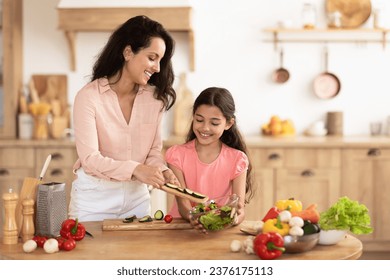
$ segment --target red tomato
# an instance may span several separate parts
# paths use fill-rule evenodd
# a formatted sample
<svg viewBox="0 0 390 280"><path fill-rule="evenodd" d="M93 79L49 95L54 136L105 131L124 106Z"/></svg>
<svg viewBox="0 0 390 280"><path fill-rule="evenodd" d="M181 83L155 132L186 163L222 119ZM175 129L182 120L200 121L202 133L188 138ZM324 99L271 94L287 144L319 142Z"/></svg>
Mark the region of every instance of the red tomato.
<svg viewBox="0 0 390 280"><path fill-rule="evenodd" d="M169 215L165 215L164 220L166 223L171 223L173 219L173 217L172 216L168 214Z"/></svg>
<svg viewBox="0 0 390 280"><path fill-rule="evenodd" d="M35 236L32 238L37 244L37 246L43 248L43 246L47 239L47 237L43 236Z"/></svg>

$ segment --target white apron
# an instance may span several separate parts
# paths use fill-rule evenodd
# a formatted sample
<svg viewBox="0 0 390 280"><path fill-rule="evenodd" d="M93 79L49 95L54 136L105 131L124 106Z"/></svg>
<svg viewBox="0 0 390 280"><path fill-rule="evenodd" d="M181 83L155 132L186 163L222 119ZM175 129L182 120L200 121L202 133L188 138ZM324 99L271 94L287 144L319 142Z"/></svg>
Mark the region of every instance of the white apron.
<svg viewBox="0 0 390 280"><path fill-rule="evenodd" d="M111 219L124 218L128 216L135 215L139 218L150 214L151 209L150 204L150 194L146 185L137 181L130 181L118 182L104 180L87 174L81 168L77 170L77 179L73 180L69 209L69 218L75 219L76 217L80 221L101 221L105 219Z"/></svg>

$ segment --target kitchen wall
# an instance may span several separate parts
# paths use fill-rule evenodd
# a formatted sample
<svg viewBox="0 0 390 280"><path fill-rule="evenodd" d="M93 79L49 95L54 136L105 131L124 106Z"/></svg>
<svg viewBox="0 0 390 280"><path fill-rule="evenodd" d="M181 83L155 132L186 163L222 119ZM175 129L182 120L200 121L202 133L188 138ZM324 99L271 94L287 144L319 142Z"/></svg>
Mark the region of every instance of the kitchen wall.
<svg viewBox="0 0 390 280"><path fill-rule="evenodd" d="M203 89L210 86L219 86L228 88L235 97L237 108L237 123L245 135L255 135L259 134L261 124L266 123L271 115L278 115L282 118L290 118L295 123L298 133L302 133L313 121L324 120L327 111L344 111L344 135L360 135L369 133L369 122L378 120L384 122L390 114L390 45L384 50L381 44L347 43L328 44L329 54L329 70L338 76L341 82L341 90L338 96L329 100L323 100L316 97L312 88L313 81L317 75L324 71L323 44L284 44L284 66L291 72L290 80L284 84L276 84L271 80L272 73L279 66L279 55L274 49L272 43L264 41L272 38L270 34L263 32L264 28L275 26L278 20L291 20L294 27L301 27L301 12L304 0L239 0L183 0L184 3L190 3L194 11L194 21L196 60L196 69L188 74L187 82L196 97ZM94 59L108 38L109 33L78 33L76 49L77 55L77 71L71 72L69 66L69 50L63 32L57 29L57 0L25 0L23 9L24 15L23 33L24 47L24 80L26 84L32 74L45 73L64 73L68 75L68 94L70 105L78 90L89 80ZM177 43L173 64L177 76L184 71L189 71L188 56L188 45L185 34L172 33ZM318 27L325 27L325 0L312 1L316 5L318 17ZM390 29L390 5L384 1L371 1L381 6L386 27ZM172 113L168 112L164 125L164 136L168 137L172 128ZM372 27L371 17L364 26ZM352 36L360 38L365 35L358 33Z"/></svg>

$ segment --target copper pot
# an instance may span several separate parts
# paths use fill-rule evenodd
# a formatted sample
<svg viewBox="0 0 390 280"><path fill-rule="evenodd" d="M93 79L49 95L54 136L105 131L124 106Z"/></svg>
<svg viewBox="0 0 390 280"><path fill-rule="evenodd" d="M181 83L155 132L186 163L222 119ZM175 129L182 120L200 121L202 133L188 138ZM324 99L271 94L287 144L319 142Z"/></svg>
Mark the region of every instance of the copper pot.
<svg viewBox="0 0 390 280"><path fill-rule="evenodd" d="M281 48L280 53L280 67L276 70L273 72L273 76L272 77L273 81L277 83L284 83L288 81L290 76L289 71L283 67L283 51Z"/></svg>

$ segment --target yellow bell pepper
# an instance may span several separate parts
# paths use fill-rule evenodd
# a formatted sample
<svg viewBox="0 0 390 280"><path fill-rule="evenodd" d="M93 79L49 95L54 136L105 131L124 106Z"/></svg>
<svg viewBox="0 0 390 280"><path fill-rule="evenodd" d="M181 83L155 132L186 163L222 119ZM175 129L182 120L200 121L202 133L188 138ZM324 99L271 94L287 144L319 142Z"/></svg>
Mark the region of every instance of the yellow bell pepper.
<svg viewBox="0 0 390 280"><path fill-rule="evenodd" d="M293 198L291 198L287 200L278 200L275 205L280 211L287 210L291 211L292 212L297 212L302 211L302 202Z"/></svg>
<svg viewBox="0 0 390 280"><path fill-rule="evenodd" d="M280 234L282 236L288 235L289 233L290 228L289 224L285 222L281 222L279 215L278 217L279 218L269 219L265 221L263 226L262 233L272 232L276 232Z"/></svg>

